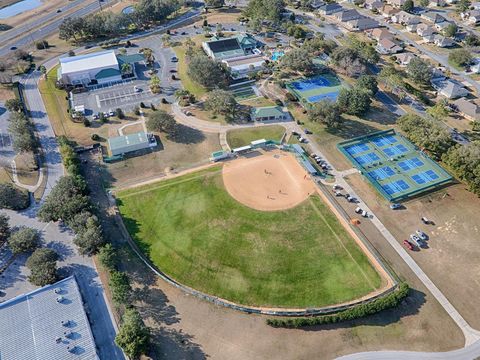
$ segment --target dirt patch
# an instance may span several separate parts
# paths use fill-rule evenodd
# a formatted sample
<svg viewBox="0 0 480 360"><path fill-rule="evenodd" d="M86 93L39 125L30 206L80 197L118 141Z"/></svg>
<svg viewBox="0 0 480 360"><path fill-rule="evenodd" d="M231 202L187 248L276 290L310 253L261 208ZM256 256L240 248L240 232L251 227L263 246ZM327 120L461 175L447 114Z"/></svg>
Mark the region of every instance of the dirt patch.
<svg viewBox="0 0 480 360"><path fill-rule="evenodd" d="M10 87L8 87L5 85L0 85L0 101L4 101L15 98L15 96L13 92Z"/></svg>
<svg viewBox="0 0 480 360"><path fill-rule="evenodd" d="M245 157L229 162L225 164L222 171L225 188L232 197L241 203L247 206L258 210L267 211L273 211L282 210L294 207L304 201L308 196L316 191L315 186L305 170L300 166L294 156L280 151L272 151L265 154L253 157ZM248 177L244 176L248 173Z"/></svg>

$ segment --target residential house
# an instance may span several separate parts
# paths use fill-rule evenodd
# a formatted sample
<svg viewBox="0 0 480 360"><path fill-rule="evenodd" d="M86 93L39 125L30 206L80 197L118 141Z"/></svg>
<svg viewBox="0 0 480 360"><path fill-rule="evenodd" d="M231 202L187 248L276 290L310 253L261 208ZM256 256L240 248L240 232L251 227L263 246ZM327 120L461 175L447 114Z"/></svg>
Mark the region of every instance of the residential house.
<svg viewBox="0 0 480 360"><path fill-rule="evenodd" d="M364 7L367 9L372 10L376 10L378 11L382 9L384 5L383 1L379 0L366 0L364 4Z"/></svg>
<svg viewBox="0 0 480 360"><path fill-rule="evenodd" d="M473 59L471 64L470 67L470 71L474 73L480 73L480 58L477 58Z"/></svg>
<svg viewBox="0 0 480 360"><path fill-rule="evenodd" d="M384 55L391 54L395 54L399 52L403 51L403 48L400 46L394 41L390 39L386 38L379 40L375 48L379 53Z"/></svg>
<svg viewBox="0 0 480 360"><path fill-rule="evenodd" d="M434 43L437 47L444 48L453 46L455 43L456 42L452 39L441 35L436 35L434 39Z"/></svg>
<svg viewBox="0 0 480 360"><path fill-rule="evenodd" d="M429 0L429 2L428 6L431 7L442 7L446 6L446 1L444 0Z"/></svg>
<svg viewBox="0 0 480 360"><path fill-rule="evenodd" d="M352 31L362 31L371 29L378 28L380 25L377 20L374 19L369 17L361 17L361 18L353 20L348 21L345 25L346 28Z"/></svg>
<svg viewBox="0 0 480 360"><path fill-rule="evenodd" d="M415 55L411 53L407 52L406 52L396 55L396 61L399 65L403 66L407 66L414 57L415 59Z"/></svg>
<svg viewBox="0 0 480 360"><path fill-rule="evenodd" d="M440 23L446 21L446 19L438 13L430 11L431 12L426 12L420 15L421 18L425 20L434 24Z"/></svg>
<svg viewBox="0 0 480 360"><path fill-rule="evenodd" d="M377 28L370 31L369 30L368 36L373 39L377 41L377 42L381 40L382 39L389 38L387 39L392 39L395 37L394 36L390 31L385 28Z"/></svg>
<svg viewBox="0 0 480 360"><path fill-rule="evenodd" d="M446 30L451 24L453 24L452 22L446 21L442 21L444 22L437 23L434 25L436 29L440 32L442 32Z"/></svg>
<svg viewBox="0 0 480 360"><path fill-rule="evenodd" d="M398 13L400 10L391 6L392 5L385 5L380 11L380 12L384 18L389 19L394 15Z"/></svg>
<svg viewBox="0 0 480 360"><path fill-rule="evenodd" d="M434 34L429 34L431 35L427 35L422 38L425 43L434 43L436 35Z"/></svg>
<svg viewBox="0 0 480 360"><path fill-rule="evenodd" d="M442 68L432 68L432 75L431 82L437 82L442 80L446 80L446 76Z"/></svg>
<svg viewBox="0 0 480 360"><path fill-rule="evenodd" d="M404 11L401 11L391 17L392 21L396 23L401 24L405 26L420 23L420 18L414 15L408 13Z"/></svg>
<svg viewBox="0 0 480 360"><path fill-rule="evenodd" d="M269 106L265 107L254 107L251 112L251 119L254 121L282 121L291 119L289 114L286 110L279 106Z"/></svg>
<svg viewBox="0 0 480 360"><path fill-rule="evenodd" d="M459 82L455 80L451 79L432 81L432 85L439 95L441 95L449 99L454 99L462 97L466 97L469 93L467 89Z"/></svg>
<svg viewBox="0 0 480 360"><path fill-rule="evenodd" d="M326 16L335 14L336 13L344 10L344 8L338 4L336 3L327 3L322 5L318 8L318 12L322 15Z"/></svg>
<svg viewBox="0 0 480 360"><path fill-rule="evenodd" d="M397 8L400 8L405 4L406 0L389 0L385 1L390 5Z"/></svg>
<svg viewBox="0 0 480 360"><path fill-rule="evenodd" d="M417 32L417 29L420 24L410 24L405 27L405 28L408 32L415 33Z"/></svg>
<svg viewBox="0 0 480 360"><path fill-rule="evenodd" d="M325 5L325 2L321 0L314 0L310 2L310 7L315 10L320 8L321 6Z"/></svg>
<svg viewBox="0 0 480 360"><path fill-rule="evenodd" d="M422 23L420 24L418 24L416 32L417 32L417 34L423 38L424 37L430 36L437 32L435 31L433 26Z"/></svg>
<svg viewBox="0 0 480 360"><path fill-rule="evenodd" d="M359 11L352 9L348 9L350 10L346 10L338 12L333 15L338 21L343 22L345 23L349 21L358 19L364 16L357 12Z"/></svg>
<svg viewBox="0 0 480 360"><path fill-rule="evenodd" d="M453 103L455 110L467 119L473 121L475 121L480 120L480 107L476 104L462 97L454 101Z"/></svg>
<svg viewBox="0 0 480 360"><path fill-rule="evenodd" d="M480 10L473 10L467 13L461 13L463 14L462 19L466 20L467 23L471 25L476 25L480 23Z"/></svg>

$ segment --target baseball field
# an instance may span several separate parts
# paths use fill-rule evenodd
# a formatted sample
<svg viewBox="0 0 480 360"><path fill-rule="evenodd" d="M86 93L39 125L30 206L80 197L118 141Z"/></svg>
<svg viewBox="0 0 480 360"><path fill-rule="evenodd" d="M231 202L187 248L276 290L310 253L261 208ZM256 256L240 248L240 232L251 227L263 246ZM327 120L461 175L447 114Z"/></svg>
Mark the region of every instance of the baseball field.
<svg viewBox="0 0 480 360"><path fill-rule="evenodd" d="M220 166L117 193L119 208L128 230L135 241L157 267L179 282L203 292L245 305L280 307L318 307L340 303L362 297L382 286L382 279L352 238L315 192L311 180L307 179L304 171L291 155L266 154L255 158L250 168L245 166L245 159L231 161L227 167ZM237 182L243 182L246 188L255 189L259 204L253 204L251 194L240 190ZM236 161L243 174L237 181L234 176ZM278 201L278 211L271 205Z"/></svg>

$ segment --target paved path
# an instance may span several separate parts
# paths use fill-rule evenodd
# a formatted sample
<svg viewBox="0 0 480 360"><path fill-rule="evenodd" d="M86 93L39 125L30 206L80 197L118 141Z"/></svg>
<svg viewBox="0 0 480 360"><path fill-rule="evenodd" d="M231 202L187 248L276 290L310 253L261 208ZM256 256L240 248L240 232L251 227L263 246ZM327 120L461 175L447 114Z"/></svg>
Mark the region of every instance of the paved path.
<svg viewBox="0 0 480 360"><path fill-rule="evenodd" d="M19 181L17 171L16 164L15 160L12 160L11 164L12 174L12 179L15 184L16 185L27 190L32 193L34 193L41 185L44 179L44 173L43 169L39 169L38 172L38 179L36 184L34 185L25 185Z"/></svg>

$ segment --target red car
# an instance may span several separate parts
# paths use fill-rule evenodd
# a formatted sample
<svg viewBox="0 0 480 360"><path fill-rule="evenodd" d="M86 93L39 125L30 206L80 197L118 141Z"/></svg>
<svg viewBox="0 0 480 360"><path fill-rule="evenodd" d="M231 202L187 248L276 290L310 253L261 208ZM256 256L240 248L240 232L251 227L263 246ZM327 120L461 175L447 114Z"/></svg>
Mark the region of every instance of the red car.
<svg viewBox="0 0 480 360"><path fill-rule="evenodd" d="M410 250L414 250L414 245L410 242L408 240L404 240L403 243L405 246L406 247Z"/></svg>

